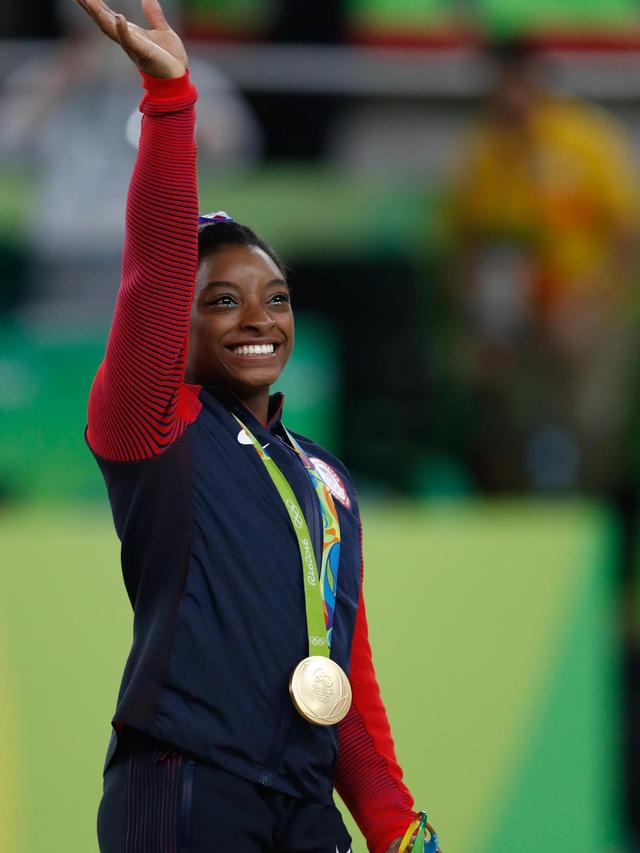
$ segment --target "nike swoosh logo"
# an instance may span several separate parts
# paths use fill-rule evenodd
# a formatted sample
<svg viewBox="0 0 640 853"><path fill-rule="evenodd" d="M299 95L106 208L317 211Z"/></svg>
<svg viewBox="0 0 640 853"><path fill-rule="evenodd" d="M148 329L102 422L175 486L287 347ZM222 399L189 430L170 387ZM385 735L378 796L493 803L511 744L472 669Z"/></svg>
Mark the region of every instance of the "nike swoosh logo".
<svg viewBox="0 0 640 853"><path fill-rule="evenodd" d="M253 442L250 437L244 429L241 429L238 434L237 439L238 443L242 445L246 445L251 446ZM265 449L269 446L269 442L262 447ZM347 853L351 853L348 850Z"/></svg>
<svg viewBox="0 0 640 853"><path fill-rule="evenodd" d="M238 443L245 445L251 445L252 443L251 439L244 429L241 429L238 434L237 439Z"/></svg>
<svg viewBox="0 0 640 853"><path fill-rule="evenodd" d="M347 853L352 853L352 849L351 846L344 852ZM336 847L336 853L340 853L340 852L337 846Z"/></svg>

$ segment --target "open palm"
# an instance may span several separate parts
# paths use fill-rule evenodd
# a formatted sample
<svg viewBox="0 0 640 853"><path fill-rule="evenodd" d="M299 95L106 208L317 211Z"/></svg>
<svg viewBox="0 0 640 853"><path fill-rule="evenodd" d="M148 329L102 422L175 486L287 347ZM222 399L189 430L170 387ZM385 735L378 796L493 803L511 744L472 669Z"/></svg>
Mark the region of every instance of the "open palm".
<svg viewBox="0 0 640 853"><path fill-rule="evenodd" d="M142 71L153 76L167 78L183 76L188 65L187 53L181 40L168 24L158 0L141 0L141 7L150 28L146 29L127 21L124 16L114 11L102 0L75 0L94 21L104 34L122 47L132 60Z"/></svg>

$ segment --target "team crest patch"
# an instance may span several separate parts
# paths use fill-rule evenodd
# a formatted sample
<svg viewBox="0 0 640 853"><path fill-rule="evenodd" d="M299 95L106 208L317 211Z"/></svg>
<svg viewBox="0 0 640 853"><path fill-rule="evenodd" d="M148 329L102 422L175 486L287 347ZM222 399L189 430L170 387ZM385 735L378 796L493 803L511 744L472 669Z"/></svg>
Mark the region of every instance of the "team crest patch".
<svg viewBox="0 0 640 853"><path fill-rule="evenodd" d="M311 457L310 460L319 476L329 489L333 497L342 503L347 509L351 509L351 501L342 479L336 471L326 462L316 457Z"/></svg>

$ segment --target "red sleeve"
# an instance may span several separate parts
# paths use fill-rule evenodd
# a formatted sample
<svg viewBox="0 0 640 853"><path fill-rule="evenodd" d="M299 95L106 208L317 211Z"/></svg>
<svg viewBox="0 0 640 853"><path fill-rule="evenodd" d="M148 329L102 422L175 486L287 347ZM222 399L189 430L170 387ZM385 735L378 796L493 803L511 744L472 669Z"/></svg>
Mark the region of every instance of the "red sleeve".
<svg viewBox="0 0 640 853"><path fill-rule="evenodd" d="M339 725L339 752L334 774L335 787L359 826L372 853L385 853L392 841L403 835L416 814L413 808L413 799L402 781L402 771L396 760L394 745L385 708L382 701L373 666L362 587L363 565L361 571L361 588L351 655L350 678L353 694L353 704L347 716Z"/></svg>
<svg viewBox="0 0 640 853"><path fill-rule="evenodd" d="M194 135L196 91L187 73L180 79L160 79L142 75L146 92L140 108L143 114L140 144L127 199L125 240L122 269L122 279L104 360L97 373L89 397L87 439L94 452L110 460L131 461L149 458L166 450L198 412L197 389L182 385L190 312L197 269L197 230L198 202L196 178L196 152Z"/></svg>

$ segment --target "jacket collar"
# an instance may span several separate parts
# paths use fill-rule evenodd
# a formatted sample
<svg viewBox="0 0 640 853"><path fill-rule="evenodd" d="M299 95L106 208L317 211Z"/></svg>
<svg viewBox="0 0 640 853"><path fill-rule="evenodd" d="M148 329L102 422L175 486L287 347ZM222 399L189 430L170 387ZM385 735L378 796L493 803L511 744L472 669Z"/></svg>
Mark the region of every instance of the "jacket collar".
<svg viewBox="0 0 640 853"><path fill-rule="evenodd" d="M231 390L222 386L206 386L206 390L242 421L252 433L265 431L274 434L282 431L282 418L285 395L281 392L276 392L269 397L269 419L266 424L260 422Z"/></svg>

